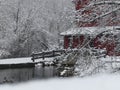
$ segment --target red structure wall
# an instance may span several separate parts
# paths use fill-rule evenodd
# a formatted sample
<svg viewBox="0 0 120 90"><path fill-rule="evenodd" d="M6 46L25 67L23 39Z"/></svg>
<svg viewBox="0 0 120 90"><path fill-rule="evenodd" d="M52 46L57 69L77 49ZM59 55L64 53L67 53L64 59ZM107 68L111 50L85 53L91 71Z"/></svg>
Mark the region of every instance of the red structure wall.
<svg viewBox="0 0 120 90"><path fill-rule="evenodd" d="M99 40L102 36L102 34L97 36L95 36L97 37L93 39L92 44L95 48L106 49L107 53L107 55L111 56L114 55L119 55L120 57L120 53L118 52L119 53L115 53L116 51L115 52L116 43L112 40L109 39L111 38L106 36L106 38L108 38L107 40L102 42ZM84 35L74 36L68 36L66 35L64 38L64 48L66 49L70 47L70 48L74 48L81 47L85 41L85 37ZM75 0L73 1L75 5L75 9L78 11L83 8L85 8L83 7L89 4L91 0ZM99 26L98 22L100 22L99 20L95 20L95 21L87 23L88 22L81 22L81 21L76 23L78 27L92 27ZM107 21L110 22L105 25L108 26L118 26L116 25L120 24L120 22L118 21L113 21L115 22L110 21L113 15L111 14ZM86 14L90 15L88 14L92 13L92 10L84 10L86 11L82 12L82 14ZM71 41L71 37L72 37L72 44ZM99 14L102 14L98 12L96 12Z"/></svg>
<svg viewBox="0 0 120 90"><path fill-rule="evenodd" d="M116 46L114 40L107 40L103 42L99 41L100 36L99 38L98 36L94 39L94 43L93 41L94 45L94 48L95 46L98 50L99 48L102 49L106 49L107 53L107 55L111 56L114 55L119 55L113 51L115 51L115 48ZM101 37L102 37L102 36L101 35Z"/></svg>
<svg viewBox="0 0 120 90"><path fill-rule="evenodd" d="M99 26L100 22L105 20L106 19L105 23L106 22L107 22L106 25L107 26L111 26L115 25L113 26L120 25L120 20L114 20L112 19L118 16L118 17L120 16L115 14L117 13L109 13L111 14L107 15L107 18L103 19L105 18L101 19L103 18L99 18L91 22L78 21L78 18L76 22L76 23L78 27L86 27ZM91 5L91 7L86 9L81 12L83 16L84 14L84 16L89 15L87 17L83 17L84 19L88 18L93 15L94 16L96 12L96 16L97 14L98 16L103 14L101 13L104 12L104 7L105 8L107 8L103 6L105 5L99 6L97 8L97 5L93 7ZM78 11L76 14L77 17L79 17L79 10L83 9L84 8L88 5L89 5L92 0L73 0L73 1L75 5L75 10ZM101 9L102 7L103 9ZM81 17L81 14L80 15Z"/></svg>
<svg viewBox="0 0 120 90"><path fill-rule="evenodd" d="M64 36L64 47L65 49L69 48L70 41L69 38L71 36Z"/></svg>
<svg viewBox="0 0 120 90"><path fill-rule="evenodd" d="M110 56L117 55L115 56L120 56L120 52L116 52L115 49L117 45L116 43L118 42L113 40L115 40L115 36L108 35L107 37L107 35L105 36L106 38L102 40L104 41L100 41L100 38L102 38L104 34L102 35L101 33L99 36L98 34L95 38L91 39L91 41L89 37L87 37L87 38L83 35L69 36L71 35L67 36L64 36L64 47L65 49L72 48L79 48L83 47L86 43L86 42L90 40L90 41L88 44L88 45L97 49L106 49L107 53L106 54Z"/></svg>
<svg viewBox="0 0 120 90"><path fill-rule="evenodd" d="M65 49L72 48L77 48L81 47L84 41L84 35L80 35L82 36L64 36L64 47Z"/></svg>
<svg viewBox="0 0 120 90"><path fill-rule="evenodd" d="M90 0L73 0L73 1L75 4L75 9L78 10L79 10L85 6L83 5L87 5L88 4Z"/></svg>

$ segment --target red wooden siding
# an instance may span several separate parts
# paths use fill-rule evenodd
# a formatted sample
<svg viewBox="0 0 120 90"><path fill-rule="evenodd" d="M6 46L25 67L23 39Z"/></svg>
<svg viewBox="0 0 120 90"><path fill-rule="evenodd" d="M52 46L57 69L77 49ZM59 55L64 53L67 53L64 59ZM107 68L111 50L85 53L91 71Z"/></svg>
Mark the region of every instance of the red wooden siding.
<svg viewBox="0 0 120 90"><path fill-rule="evenodd" d="M72 48L76 48L79 44L79 36L73 36L73 39Z"/></svg>
<svg viewBox="0 0 120 90"><path fill-rule="evenodd" d="M78 20L80 19L77 19L77 16L78 18L80 14L78 13L80 12L76 13L76 25L77 23L78 27L86 27L99 26L100 22L102 21L107 22L106 26L113 26L114 25L115 26L120 25L120 20L118 19L114 20L112 19L116 17L119 18L119 16L116 12L112 13L109 14L106 19L102 18L99 18L95 20L92 22L86 22L82 21L84 22ZM102 9L99 8L96 12L96 10L94 9L98 8L97 6L95 7L91 7L88 9L87 9L82 12L82 15L87 16L88 15L88 17L86 18L88 18L92 15L94 15L91 13L96 13L96 16L98 16L102 15ZM91 1L92 0L74 0L75 8L75 10L79 11L81 9L87 6ZM103 8L102 5L101 8ZM87 17L82 17L85 18Z"/></svg>
<svg viewBox="0 0 120 90"><path fill-rule="evenodd" d="M76 0L72 1L75 3L75 9L78 10L84 7L84 5L88 4L89 0Z"/></svg>
<svg viewBox="0 0 120 90"><path fill-rule="evenodd" d="M71 36L64 36L64 47L66 50L69 46L70 41L69 38Z"/></svg>
<svg viewBox="0 0 120 90"><path fill-rule="evenodd" d="M64 36L64 47L65 49L68 49L68 48L78 48L81 47L82 44L83 44L84 41L84 35L80 35L80 36L79 35L78 36L76 35L76 36ZM71 42L70 40L72 40ZM71 39L72 38L72 39ZM70 46L71 45L71 46Z"/></svg>
<svg viewBox="0 0 120 90"><path fill-rule="evenodd" d="M115 36L111 37L111 35L110 34L106 35L104 41L101 41L101 39L103 35L104 32L98 35L94 38L93 39L89 44L93 47L102 49L106 49L107 53L107 55L111 56L114 55L119 55L120 57L120 51L117 52L116 49L115 49L118 44L115 43L118 41L115 41ZM84 42L88 42L86 41L85 40L85 35L75 35L73 36L69 35L65 35L64 38L64 47L65 49L70 48L81 48L79 47L83 46ZM101 18L100 20L98 19L96 20L95 20L91 22L78 21L76 21L77 26L80 27L94 27L99 26L99 24L102 20ZM116 16L112 14L110 14L107 19L105 19L106 21L104 22L110 22L105 25L108 26L119 26L120 24L120 20L115 19L113 22L112 18L115 17L120 17L118 16L120 15ZM81 10L79 9L84 8L85 5L90 4L88 3L92 0L74 0L75 5L75 9L77 10ZM82 12L83 16L85 14L89 16L90 14L94 13L93 10L95 8L91 8ZM97 15L101 15L101 13L98 9L98 12L96 12ZM78 15L76 12L76 16L79 16L79 12ZM76 18L77 20L77 17ZM103 19L104 21L104 18Z"/></svg>
<svg viewBox="0 0 120 90"><path fill-rule="evenodd" d="M110 34L108 31L108 35L107 33L106 36L103 31L102 33L101 33L94 38L92 38L92 40L89 44L90 46L98 49L106 49L107 53L106 54L110 56L117 55L115 56L120 56L120 51L118 51L120 50L116 51L116 47L119 46L120 43L117 41L116 42L116 37L118 40L119 36L118 34L118 36L116 35ZM87 37L84 35L76 35L72 36L68 35L70 36L64 36L64 47L65 49L72 48L80 48L86 43L87 43L88 40L90 40L88 35ZM104 39L103 36L104 34L105 36L104 35ZM101 39L102 37L102 41Z"/></svg>
<svg viewBox="0 0 120 90"><path fill-rule="evenodd" d="M111 56L114 55L120 55L120 52L116 52L115 49L117 44L115 43L118 41L115 41L115 36L110 37L112 36L110 35L106 35L104 40L103 38L103 41L100 41L100 39L104 36L102 35L103 34L99 35L94 39L94 47L102 49L106 49L107 53L107 55Z"/></svg>

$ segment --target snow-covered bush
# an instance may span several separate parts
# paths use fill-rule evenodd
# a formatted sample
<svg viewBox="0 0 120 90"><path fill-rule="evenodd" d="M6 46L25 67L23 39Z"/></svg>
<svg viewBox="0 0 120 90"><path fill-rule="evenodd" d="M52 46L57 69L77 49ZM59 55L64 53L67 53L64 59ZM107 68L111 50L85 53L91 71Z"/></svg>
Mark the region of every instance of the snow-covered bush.
<svg viewBox="0 0 120 90"><path fill-rule="evenodd" d="M103 53L99 53L101 52L97 50L95 51L94 49L95 53L94 51L93 53L93 49L82 48L84 49L81 49L77 55L77 61L75 67L75 75L81 76L82 77L90 75L95 74L99 72L100 72L101 68L105 67L104 66L104 62L100 60L101 56L99 56Z"/></svg>
<svg viewBox="0 0 120 90"><path fill-rule="evenodd" d="M8 51L4 50L0 50L0 58L7 58L11 55Z"/></svg>

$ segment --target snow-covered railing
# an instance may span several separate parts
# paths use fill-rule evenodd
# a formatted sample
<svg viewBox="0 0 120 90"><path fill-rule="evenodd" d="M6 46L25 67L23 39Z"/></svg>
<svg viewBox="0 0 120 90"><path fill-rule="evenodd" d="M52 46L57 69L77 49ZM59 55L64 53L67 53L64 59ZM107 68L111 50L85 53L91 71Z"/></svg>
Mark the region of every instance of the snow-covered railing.
<svg viewBox="0 0 120 90"><path fill-rule="evenodd" d="M41 59L49 58L53 57L60 56L63 54L67 54L73 52L82 52L81 49L76 49L78 48L74 49L64 49L58 50L46 51L37 53L33 53L31 56L33 57L31 59L34 63L35 59L38 59L43 58ZM100 57L104 57L106 54L105 50L102 50L98 49L100 50L96 49L92 49L91 51L91 55L94 55ZM86 49L87 51L87 48ZM88 48L88 50L89 50L89 49Z"/></svg>
<svg viewBox="0 0 120 90"><path fill-rule="evenodd" d="M59 56L66 51L64 50L54 50L50 51L46 51L37 53L34 53L30 56L32 56L32 59L31 60L35 61L33 60L38 59L42 58L43 59L52 57Z"/></svg>

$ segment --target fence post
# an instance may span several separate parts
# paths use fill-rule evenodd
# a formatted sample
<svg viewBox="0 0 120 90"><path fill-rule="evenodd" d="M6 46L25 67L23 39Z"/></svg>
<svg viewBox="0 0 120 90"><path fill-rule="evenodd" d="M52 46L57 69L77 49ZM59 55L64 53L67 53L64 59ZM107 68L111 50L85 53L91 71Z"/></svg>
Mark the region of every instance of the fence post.
<svg viewBox="0 0 120 90"><path fill-rule="evenodd" d="M43 55L46 53L42 52L42 57L44 61L45 56Z"/></svg>
<svg viewBox="0 0 120 90"><path fill-rule="evenodd" d="M53 58L55 55L55 51L53 49Z"/></svg>
<svg viewBox="0 0 120 90"><path fill-rule="evenodd" d="M32 54L32 59L30 59L34 62L35 61L34 58L34 54Z"/></svg>

